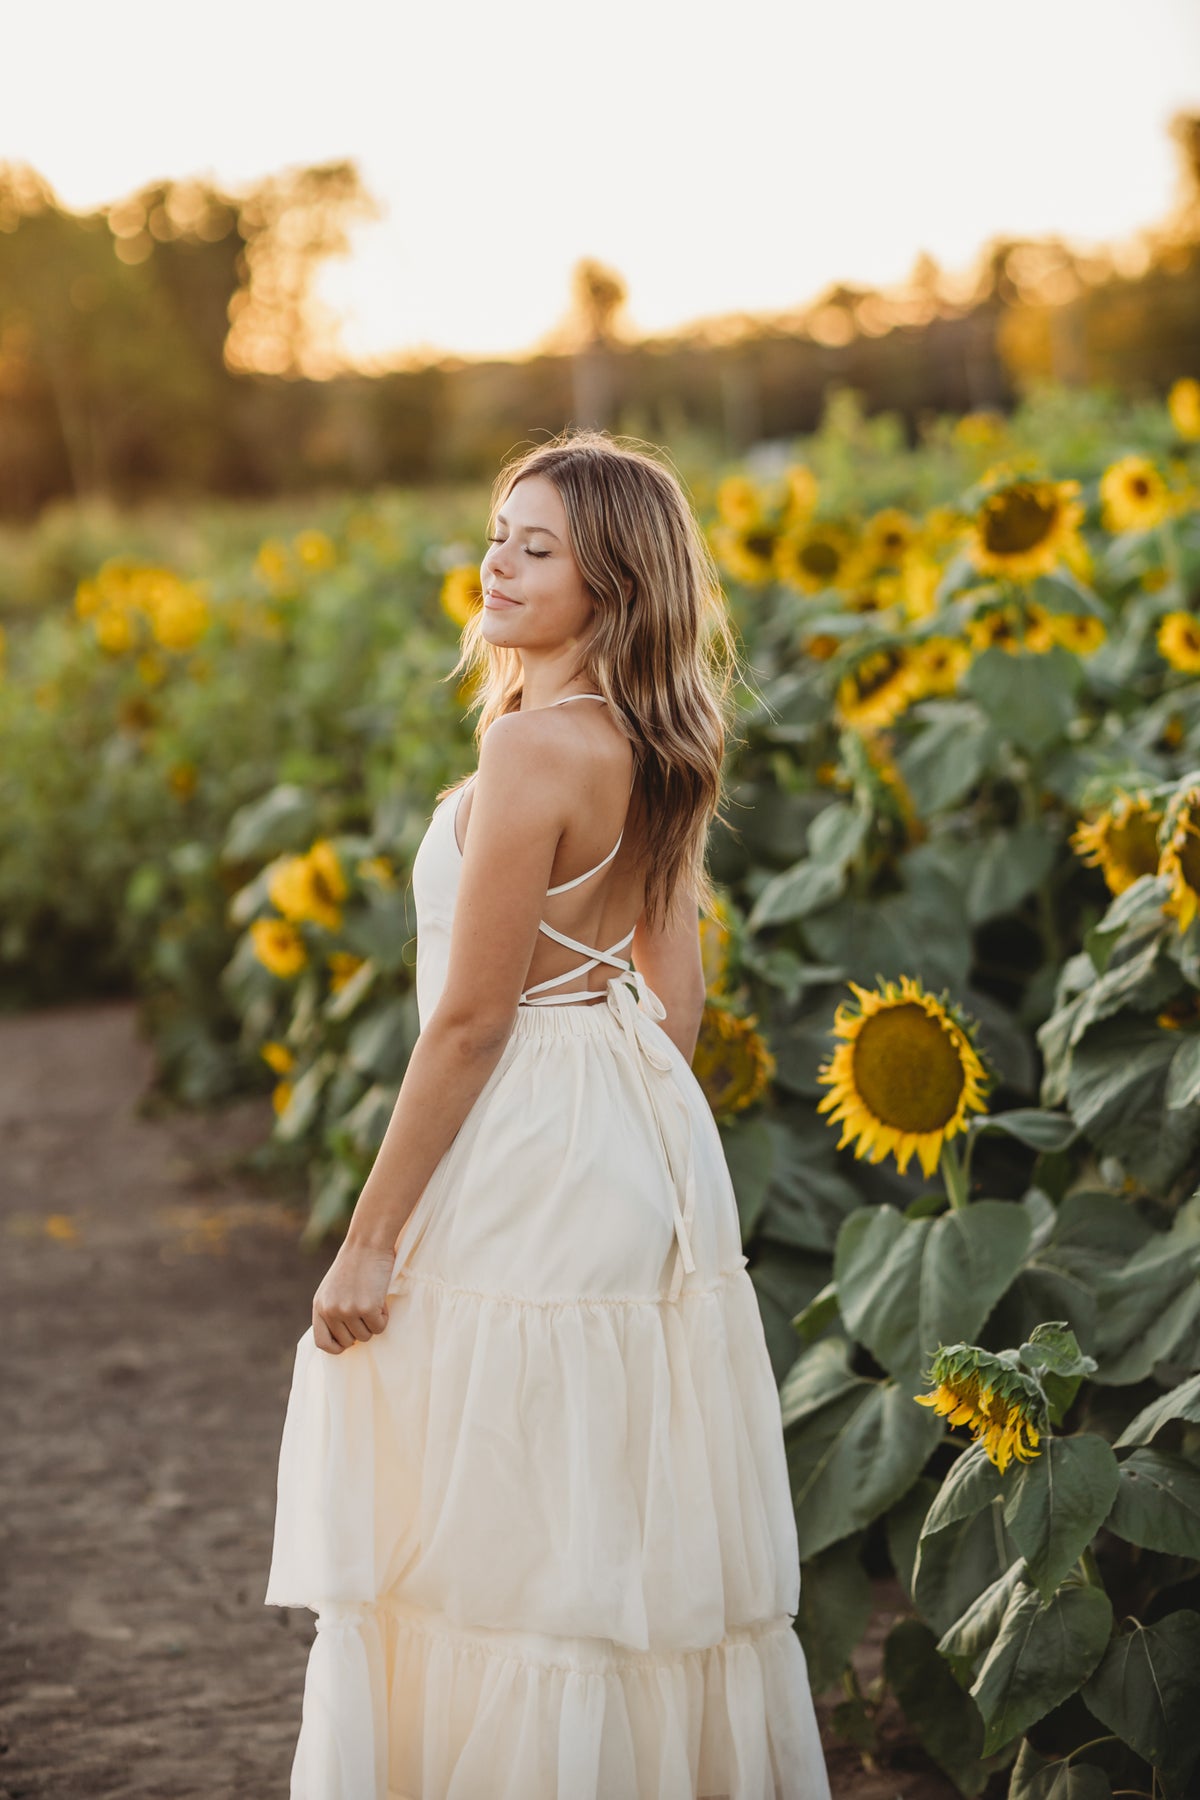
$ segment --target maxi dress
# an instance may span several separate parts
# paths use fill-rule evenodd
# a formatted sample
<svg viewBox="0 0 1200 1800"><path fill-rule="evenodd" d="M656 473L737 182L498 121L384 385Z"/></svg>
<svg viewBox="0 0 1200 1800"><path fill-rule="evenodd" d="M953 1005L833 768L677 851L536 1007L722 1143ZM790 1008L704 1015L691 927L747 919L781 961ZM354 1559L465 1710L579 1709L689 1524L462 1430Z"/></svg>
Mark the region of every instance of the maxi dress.
<svg viewBox="0 0 1200 1800"><path fill-rule="evenodd" d="M298 1342L280 1449L273 1551L264 1604L314 1611L290 1800L829 1800L828 1779L795 1618L801 1578L778 1395L720 1136L692 1068L661 1027L664 1005L620 952L634 932L601 952L541 922L542 931L590 960L524 992L502 1054L399 1233L384 1331L335 1355L317 1349L310 1325ZM436 807L414 861L418 1020L428 1022L444 983L461 856L454 822L465 783ZM545 991L603 963L617 968L599 989L559 996ZM549 893L582 883L615 855L621 838L601 863Z"/></svg>

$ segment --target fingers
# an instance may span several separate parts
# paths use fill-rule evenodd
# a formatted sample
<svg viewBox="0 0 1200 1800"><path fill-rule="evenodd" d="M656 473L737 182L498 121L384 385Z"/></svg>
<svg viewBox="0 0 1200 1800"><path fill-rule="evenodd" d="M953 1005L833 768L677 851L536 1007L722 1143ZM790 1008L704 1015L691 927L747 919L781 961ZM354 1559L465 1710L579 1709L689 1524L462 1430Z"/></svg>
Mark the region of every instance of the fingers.
<svg viewBox="0 0 1200 1800"><path fill-rule="evenodd" d="M316 1347L331 1354L338 1354L356 1342L365 1342L385 1329L388 1319L387 1306L377 1306L363 1313L343 1314L329 1307L321 1311L314 1309L312 1330Z"/></svg>

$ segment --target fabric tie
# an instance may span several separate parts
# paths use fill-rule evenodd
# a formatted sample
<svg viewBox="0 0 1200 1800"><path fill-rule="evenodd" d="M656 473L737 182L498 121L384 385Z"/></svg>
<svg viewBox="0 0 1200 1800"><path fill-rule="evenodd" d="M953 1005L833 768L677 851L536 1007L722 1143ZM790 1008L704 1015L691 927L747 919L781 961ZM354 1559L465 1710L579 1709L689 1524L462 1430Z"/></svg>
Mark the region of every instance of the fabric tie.
<svg viewBox="0 0 1200 1800"><path fill-rule="evenodd" d="M667 1298L674 1300L681 1290L684 1273L693 1273L696 1264L688 1236L695 1214L696 1189L692 1150L692 1125L687 1103L675 1080L672 1059L645 1024L648 1018L659 1022L667 1016L666 1007L639 970L631 969L607 978L607 1001L635 1052L653 1115L656 1119L675 1191L673 1198L674 1227L678 1251ZM662 1129L661 1102L651 1087L644 1064L661 1076L659 1094L665 1093L682 1136L671 1143Z"/></svg>

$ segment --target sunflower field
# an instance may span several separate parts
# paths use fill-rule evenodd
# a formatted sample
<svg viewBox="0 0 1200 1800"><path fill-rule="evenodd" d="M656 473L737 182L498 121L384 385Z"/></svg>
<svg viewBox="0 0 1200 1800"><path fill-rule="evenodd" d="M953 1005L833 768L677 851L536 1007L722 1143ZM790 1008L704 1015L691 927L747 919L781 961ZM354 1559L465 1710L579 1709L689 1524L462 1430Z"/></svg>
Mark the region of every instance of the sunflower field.
<svg viewBox="0 0 1200 1800"><path fill-rule="evenodd" d="M839 1693L833 1723L869 1759L890 1706L962 1795L1015 1800L1189 1799L1200 1781L1200 992L1200 382L1180 379L1163 403L1044 388L1014 412L928 420L914 448L892 416L864 417L852 392L836 392L811 439L763 447L735 469L695 455L684 470L719 564L749 670L728 763L729 804L709 848L722 906L700 927L709 995L693 1066L722 1132L780 1393L802 1559L801 1632L815 1689ZM87 558L60 534L24 565L34 602L8 611L8 671L0 683L0 972L11 1005L71 992L137 985L168 1092L197 1103L260 1084L274 1102L269 1157L309 1185L308 1244L342 1230L384 1133L416 1034L410 866L438 788L470 769L469 693L446 682L478 592L485 494L330 500L320 516L248 540L246 519L189 528L189 566L163 542ZM881 1578L903 1595L877 1680L863 1687L854 1662Z"/></svg>

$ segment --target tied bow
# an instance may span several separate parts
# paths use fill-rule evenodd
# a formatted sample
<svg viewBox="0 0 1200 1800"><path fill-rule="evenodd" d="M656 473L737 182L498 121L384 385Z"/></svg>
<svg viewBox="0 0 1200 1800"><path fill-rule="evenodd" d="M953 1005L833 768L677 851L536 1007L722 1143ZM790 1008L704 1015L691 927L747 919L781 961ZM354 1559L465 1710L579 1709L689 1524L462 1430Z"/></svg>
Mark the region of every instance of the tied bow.
<svg viewBox="0 0 1200 1800"><path fill-rule="evenodd" d="M662 1130L660 1105L656 1104L648 1079L642 1074L652 1112L659 1125L661 1139L675 1189L673 1200L674 1226L678 1250L667 1298L676 1299L682 1286L684 1272L692 1273L696 1266L688 1234L695 1214L696 1189L692 1150L692 1125L687 1103L673 1077L673 1063L654 1033L646 1029L646 1018L659 1021L667 1017L667 1009L640 971L632 969L607 978L607 1002L637 1054L639 1070L646 1063L665 1079L665 1087L680 1134L672 1143Z"/></svg>

